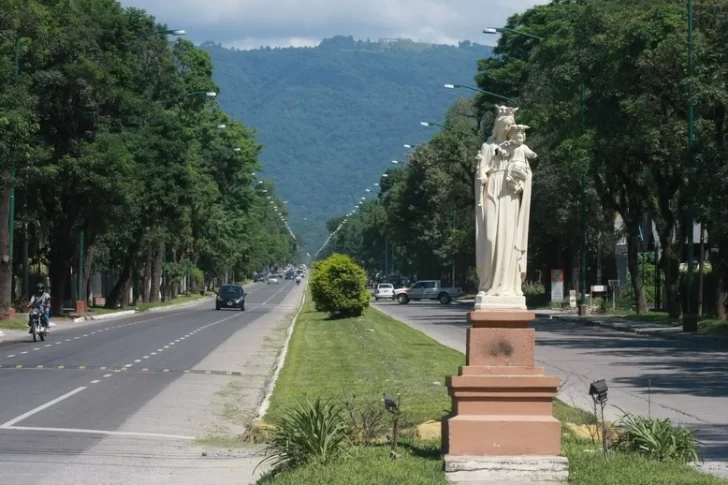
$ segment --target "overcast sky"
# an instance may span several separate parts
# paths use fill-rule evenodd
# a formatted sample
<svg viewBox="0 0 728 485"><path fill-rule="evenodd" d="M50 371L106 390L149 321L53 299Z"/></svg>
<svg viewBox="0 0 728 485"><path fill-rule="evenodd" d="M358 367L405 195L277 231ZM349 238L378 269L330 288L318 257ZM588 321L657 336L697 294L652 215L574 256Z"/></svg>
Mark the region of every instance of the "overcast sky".
<svg viewBox="0 0 728 485"><path fill-rule="evenodd" d="M484 44L492 44L495 39L481 33L484 27L502 25L509 16L537 4L547 4L549 0L120 0L123 5L145 9L171 28L187 30L187 38L196 43L212 41L243 49L256 48L262 46L306 46L317 45L321 39L338 35L351 35L358 39L375 39L393 37L404 37L425 42L453 44L465 39Z"/></svg>

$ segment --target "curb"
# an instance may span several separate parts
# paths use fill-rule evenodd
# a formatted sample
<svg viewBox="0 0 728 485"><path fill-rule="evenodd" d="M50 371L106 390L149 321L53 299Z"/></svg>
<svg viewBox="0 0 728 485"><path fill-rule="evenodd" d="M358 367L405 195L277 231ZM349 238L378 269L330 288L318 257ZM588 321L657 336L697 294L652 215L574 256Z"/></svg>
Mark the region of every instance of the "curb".
<svg viewBox="0 0 728 485"><path fill-rule="evenodd" d="M88 317L79 317L74 319L74 323L78 323L89 320L94 321L103 320L107 320L126 317L138 314L147 313L153 313L174 310L198 305L212 298L209 297L205 297L197 300L179 304L174 304L151 308L151 309L145 311L133 310L128 310Z"/></svg>
<svg viewBox="0 0 728 485"><path fill-rule="evenodd" d="M590 321L577 318L558 316L553 317L562 320L580 324L599 327L621 332L634 334L645 337L660 338L672 340L715 341L728 342L728 337L717 335L701 334L679 333L662 333L657 329L644 329L636 328L631 325L621 322Z"/></svg>
<svg viewBox="0 0 728 485"><path fill-rule="evenodd" d="M261 420L265 415L270 405L270 400L286 358L290 340L298 318L305 304L306 298L306 293L308 282L307 278L300 306L287 330L287 336L277 361L275 370L267 386L266 387L265 396L259 407L253 422Z"/></svg>
<svg viewBox="0 0 728 485"><path fill-rule="evenodd" d="M208 300L212 300L214 298L206 296L193 301L188 302L179 304L175 304L157 307L151 308L143 312L138 313L152 313L178 309L198 305Z"/></svg>
<svg viewBox="0 0 728 485"><path fill-rule="evenodd" d="M101 320L107 320L129 316L136 314L138 312L135 310L128 310L112 313L97 315L98 316L84 317L88 320L96 321ZM76 322L76 320L73 321Z"/></svg>

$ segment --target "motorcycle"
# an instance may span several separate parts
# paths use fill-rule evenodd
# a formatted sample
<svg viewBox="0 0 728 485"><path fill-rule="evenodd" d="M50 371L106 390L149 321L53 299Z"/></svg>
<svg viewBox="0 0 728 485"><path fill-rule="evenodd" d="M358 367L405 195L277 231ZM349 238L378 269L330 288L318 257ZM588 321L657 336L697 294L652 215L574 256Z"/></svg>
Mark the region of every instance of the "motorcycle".
<svg viewBox="0 0 728 485"><path fill-rule="evenodd" d="M43 342L47 333L47 329L43 326L42 319L42 310L38 308L33 308L30 313L30 318L31 332L33 336L34 342L38 342L38 337Z"/></svg>
<svg viewBox="0 0 728 485"><path fill-rule="evenodd" d="M297 285L300 285L301 281L301 279L300 278L296 278L296 280L295 280Z"/></svg>

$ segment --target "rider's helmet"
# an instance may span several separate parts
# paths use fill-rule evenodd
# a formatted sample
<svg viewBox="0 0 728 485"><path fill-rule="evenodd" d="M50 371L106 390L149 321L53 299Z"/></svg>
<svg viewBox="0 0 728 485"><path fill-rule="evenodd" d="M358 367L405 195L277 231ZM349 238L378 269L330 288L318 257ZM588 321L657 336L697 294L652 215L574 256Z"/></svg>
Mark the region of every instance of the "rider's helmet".
<svg viewBox="0 0 728 485"><path fill-rule="evenodd" d="M36 285L36 291L40 293L43 292L44 292L45 286L42 282L38 282Z"/></svg>

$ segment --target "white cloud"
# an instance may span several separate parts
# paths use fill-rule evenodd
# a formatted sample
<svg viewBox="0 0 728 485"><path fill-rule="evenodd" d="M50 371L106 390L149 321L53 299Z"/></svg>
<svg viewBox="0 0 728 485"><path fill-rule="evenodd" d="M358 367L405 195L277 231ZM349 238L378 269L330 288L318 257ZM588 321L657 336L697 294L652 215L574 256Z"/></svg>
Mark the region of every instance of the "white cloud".
<svg viewBox="0 0 728 485"><path fill-rule="evenodd" d="M351 35L359 39L373 39L395 37L406 37L425 42L454 44L465 39L491 44L494 40L481 33L483 27L503 24L509 16L537 4L545 4L547 0L427 0L302 0L189 0L121 0L122 5L143 8L171 27L187 30L189 39L197 42L212 41L240 48L254 48L262 45L279 46L303 46L316 45L321 39L335 35Z"/></svg>

